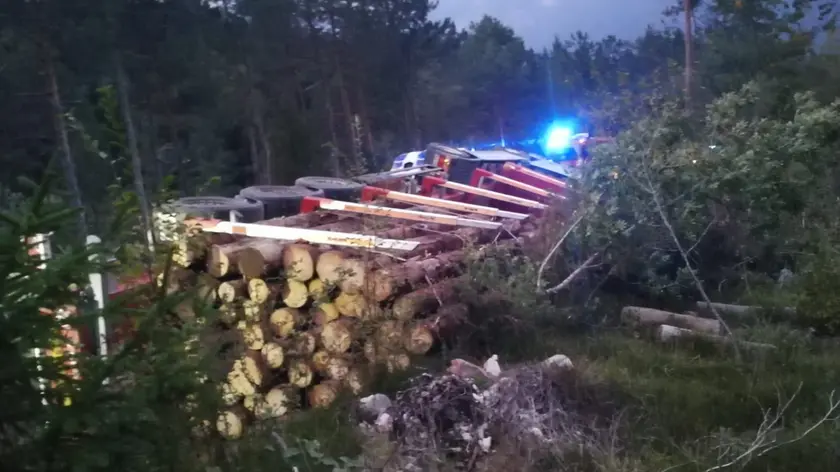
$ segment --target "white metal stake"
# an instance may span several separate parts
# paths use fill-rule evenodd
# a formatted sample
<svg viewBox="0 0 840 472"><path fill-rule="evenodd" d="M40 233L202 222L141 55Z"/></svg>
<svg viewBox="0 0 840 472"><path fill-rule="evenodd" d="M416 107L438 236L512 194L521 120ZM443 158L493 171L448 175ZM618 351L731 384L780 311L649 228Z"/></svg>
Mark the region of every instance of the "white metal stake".
<svg viewBox="0 0 840 472"><path fill-rule="evenodd" d="M107 277L104 277L102 273L89 273L90 284L92 288L97 307L100 311L100 315L97 318L98 351L100 356L107 356L108 352L107 335L107 328L106 321L102 313L105 307L105 302L109 292L109 288L107 285ZM101 243L101 239L95 235L88 235L85 242L88 246ZM95 255L91 255L90 260L96 262L97 256Z"/></svg>
<svg viewBox="0 0 840 472"><path fill-rule="evenodd" d="M230 234L269 239L292 241L303 240L309 243L349 247L372 248L408 251L415 249L420 243L416 241L407 241L379 238L369 235L287 227L282 227L252 223L233 223L225 221L201 219L194 219L187 223L196 226L205 232Z"/></svg>
<svg viewBox="0 0 840 472"><path fill-rule="evenodd" d="M501 223L483 220L478 220L452 215L401 209L365 204L325 199L321 198L319 205L321 209L335 211L342 211L401 219L446 225L464 227L471 227L487 229L497 229L501 227Z"/></svg>
<svg viewBox="0 0 840 472"><path fill-rule="evenodd" d="M46 261L51 255L51 248L49 244L49 235L42 234L38 234L30 238L23 241L27 246L30 255L39 258L42 262L38 266L38 270L43 270L46 266ZM38 378L38 388L41 394L41 403L45 406L49 405L46 398L46 379L40 376ZM43 373L43 367L41 361L43 354L43 350L37 347L32 349L33 356L36 360L36 369L39 373Z"/></svg>

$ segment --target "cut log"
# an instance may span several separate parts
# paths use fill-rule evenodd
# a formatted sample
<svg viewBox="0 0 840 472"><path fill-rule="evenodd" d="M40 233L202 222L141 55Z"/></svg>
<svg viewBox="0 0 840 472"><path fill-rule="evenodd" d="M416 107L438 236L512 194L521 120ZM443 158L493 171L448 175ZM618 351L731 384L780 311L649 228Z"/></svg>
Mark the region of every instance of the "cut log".
<svg viewBox="0 0 840 472"><path fill-rule="evenodd" d="M361 294L366 289L368 268L364 260L352 258L345 258L339 264L338 271L339 275L338 286L342 293L353 295Z"/></svg>
<svg viewBox="0 0 840 472"><path fill-rule="evenodd" d="M688 329L709 334L718 334L722 332L722 327L719 321L674 313L665 311L640 307L628 306L621 309L621 319L628 324L647 326L653 326L665 324L677 326Z"/></svg>
<svg viewBox="0 0 840 472"><path fill-rule="evenodd" d="M291 362L288 369L289 380L291 384L299 388L306 388L312 383L313 377L313 370L305 360L296 360Z"/></svg>
<svg viewBox="0 0 840 472"><path fill-rule="evenodd" d="M407 351L412 354L419 355L426 354L434 346L436 337L432 330L424 323L418 323L408 329L405 336L404 346Z"/></svg>
<svg viewBox="0 0 840 472"><path fill-rule="evenodd" d="M258 304L263 304L271 297L272 291L264 280L259 278L253 278L248 281L248 295L250 300Z"/></svg>
<svg viewBox="0 0 840 472"><path fill-rule="evenodd" d="M210 249L207 258L207 272L212 276L218 278L234 273L238 273L238 261L239 255L247 246L250 240L244 240L236 242L220 245L213 245Z"/></svg>
<svg viewBox="0 0 840 472"><path fill-rule="evenodd" d="M314 227L312 229L323 231L340 232L356 233L361 231L363 224L360 218L353 216L347 216L337 221L327 224Z"/></svg>
<svg viewBox="0 0 840 472"><path fill-rule="evenodd" d="M359 395L363 392L365 388L366 380L364 374L360 369L355 367L351 367L344 381L350 391L355 395Z"/></svg>
<svg viewBox="0 0 840 472"><path fill-rule="evenodd" d="M327 251L320 254L316 263L316 272L319 279L327 286L336 286L341 280L340 266L345 257L340 251Z"/></svg>
<svg viewBox="0 0 840 472"><path fill-rule="evenodd" d="M315 325L324 325L338 319L340 315L339 311L333 303L320 303L310 309L310 317Z"/></svg>
<svg viewBox="0 0 840 472"><path fill-rule="evenodd" d="M382 323L378 328L376 333L375 344L377 351L394 352L402 350L404 335L404 327L401 322L394 320L389 320Z"/></svg>
<svg viewBox="0 0 840 472"><path fill-rule="evenodd" d="M261 350L265 343L265 339L262 327L259 323L250 323L244 320L237 323L237 328L242 335L243 340L247 349L257 351Z"/></svg>
<svg viewBox="0 0 840 472"><path fill-rule="evenodd" d="M373 272L370 277L371 281L370 285L372 298L378 302L382 302L399 293L417 289L423 285L427 285L427 280L435 282L448 275L461 272L461 264L465 259L466 255L464 251L460 250L441 254L430 258L410 261Z"/></svg>
<svg viewBox="0 0 840 472"><path fill-rule="evenodd" d="M318 256L318 251L316 247L308 244L289 244L283 248L281 261L284 273L287 279L295 280L301 282L306 282L313 278L315 274L315 267Z"/></svg>
<svg viewBox="0 0 840 472"><path fill-rule="evenodd" d="M294 308L298 308L302 307L307 303L309 296L309 292L307 286L302 282L290 279L286 279L280 286L279 291L282 302L289 307Z"/></svg>
<svg viewBox="0 0 840 472"><path fill-rule="evenodd" d="M258 417L260 419L277 418L285 416L290 410L296 407L299 402L294 388L287 386L278 386L271 389L264 397L264 409Z"/></svg>
<svg viewBox="0 0 840 472"><path fill-rule="evenodd" d="M242 310L242 306L238 304L234 303L224 303L219 308L219 318L222 323L227 326L233 326L237 321L243 317Z"/></svg>
<svg viewBox="0 0 840 472"><path fill-rule="evenodd" d="M218 280L206 273L201 273L197 278L195 285L196 285L196 292L199 302L208 305L216 304L217 298L217 290L220 283Z"/></svg>
<svg viewBox="0 0 840 472"><path fill-rule="evenodd" d="M189 299L184 300L177 304L174 308L175 313L179 319L186 322L195 320L196 316L196 313L194 300L187 298Z"/></svg>
<svg viewBox="0 0 840 472"><path fill-rule="evenodd" d="M336 222L345 217L327 212L320 211L318 212L303 213L291 216L274 218L260 222L260 224L264 225L281 227L312 228Z"/></svg>
<svg viewBox="0 0 840 472"><path fill-rule="evenodd" d="M311 333L307 332L296 332L289 341L286 342L286 349L289 354L293 356L307 358L314 354L317 347L317 337Z"/></svg>
<svg viewBox="0 0 840 472"><path fill-rule="evenodd" d="M260 407L263 400L263 396L258 392L253 395L245 397L242 403L243 407L250 412L255 413Z"/></svg>
<svg viewBox="0 0 840 472"><path fill-rule="evenodd" d="M657 329L657 340L664 343L680 341L681 340L701 340L724 346L734 345L736 341L729 337L699 332L666 324L662 324ZM738 346L753 350L763 351L770 350L775 350L776 346L769 344L744 341L737 341Z"/></svg>
<svg viewBox="0 0 840 472"><path fill-rule="evenodd" d="M294 308L280 308L273 311L269 318L269 324L274 335L283 338L289 337L293 332L295 328L301 321L301 316L299 311Z"/></svg>
<svg viewBox="0 0 840 472"><path fill-rule="evenodd" d="M409 320L420 314L436 311L440 307L456 301L457 295L457 287L462 279L458 278L454 279L448 279L420 289L397 298L393 304L393 311L394 317L400 320Z"/></svg>
<svg viewBox="0 0 840 472"><path fill-rule="evenodd" d="M172 259L175 264L181 267L187 267L197 262L206 257L209 248L215 245L222 245L234 243L239 239L236 235L232 235L220 233L199 233L190 235L184 235L172 243L173 250Z"/></svg>
<svg viewBox="0 0 840 472"><path fill-rule="evenodd" d="M460 249L472 243L476 242L478 234L482 231L476 228L465 228L446 234L433 234L420 236L407 240L418 243L416 247L409 251L400 251L397 255L405 259L411 259L421 257L426 257L436 254Z"/></svg>
<svg viewBox="0 0 840 472"><path fill-rule="evenodd" d="M349 317L358 318L362 317L366 313L367 303L364 296L360 294L349 294L344 292L340 292L334 301L334 306L341 315Z"/></svg>
<svg viewBox="0 0 840 472"><path fill-rule="evenodd" d="M363 354L365 358L369 363L373 364L377 363L380 359L379 352L380 350L374 340L370 339L364 342L363 349Z"/></svg>
<svg viewBox="0 0 840 472"><path fill-rule="evenodd" d="M323 326L321 333L321 342L325 350L329 353L338 354L343 353L349 350L353 340L352 332L348 324L340 320L336 320Z"/></svg>
<svg viewBox="0 0 840 472"><path fill-rule="evenodd" d="M315 278L308 282L307 288L309 293L309 297L316 303L321 303L328 302L330 294L329 291L321 279Z"/></svg>
<svg viewBox="0 0 840 472"><path fill-rule="evenodd" d="M221 397L222 401L225 406L232 406L238 403L241 398L242 400L243 395L235 390L233 386L228 382L226 381L221 384Z"/></svg>
<svg viewBox="0 0 840 472"><path fill-rule="evenodd" d="M337 399L339 391L340 385L337 381L325 381L316 385L312 386L308 393L308 399L311 406L315 408L327 408Z"/></svg>
<svg viewBox="0 0 840 472"><path fill-rule="evenodd" d="M343 381L349 373L351 366L350 361L342 357L331 357L327 363L325 374L328 378L338 381Z"/></svg>
<svg viewBox="0 0 840 472"><path fill-rule="evenodd" d="M408 355L404 353L399 353L397 354L390 354L387 356L385 364L388 372L391 373L407 370L410 366L410 359Z"/></svg>
<svg viewBox="0 0 840 472"><path fill-rule="evenodd" d="M448 233L422 236L410 239L419 243L417 247L410 251L401 251L398 255L407 259L419 256L426 256L461 249L472 243L483 244L497 239L502 240L509 239L521 231L523 223L518 220L504 222L502 230L487 230L471 227L458 229Z"/></svg>
<svg viewBox="0 0 840 472"><path fill-rule="evenodd" d="M227 382L236 396L241 397L252 395L256 392L256 388L247 378L242 370L241 361L236 361L241 363L238 366L235 364L233 369L227 374Z"/></svg>
<svg viewBox="0 0 840 472"><path fill-rule="evenodd" d="M262 305L249 299L247 299L242 301L241 305L241 309L244 319L250 322L254 323L258 323L262 318L264 310Z"/></svg>
<svg viewBox="0 0 840 472"><path fill-rule="evenodd" d="M273 342L265 343L261 351L262 356L267 366L272 369L277 369L283 366L285 358L285 352L282 346Z"/></svg>
<svg viewBox="0 0 840 472"><path fill-rule="evenodd" d="M156 287L161 288L166 284L166 293L169 294L178 293L194 283L196 278L194 273L187 269L179 267L174 267L169 270L168 274L163 272L156 275L155 279L156 283Z"/></svg>
<svg viewBox="0 0 840 472"><path fill-rule="evenodd" d="M271 239L251 239L250 243L238 253L237 264L240 273L247 278L256 278L262 276L263 274L270 273L282 267L282 256L285 245L279 241Z"/></svg>
<svg viewBox="0 0 840 472"><path fill-rule="evenodd" d="M741 322L754 322L756 315L765 312L773 312L781 314L785 316L792 317L796 315L796 311L794 307L767 308L756 306L716 303L696 302L696 309L700 315L709 318L713 318L714 314L712 307L726 320L730 319Z"/></svg>
<svg viewBox="0 0 840 472"><path fill-rule="evenodd" d="M312 357L312 365L314 370L319 373L323 374L326 370L330 356L329 352L325 350L321 350L314 353Z"/></svg>
<svg viewBox="0 0 840 472"><path fill-rule="evenodd" d="M254 385L258 387L262 386L265 384L268 377L268 367L263 357L261 352L255 351L249 351L242 360L242 369L247 379Z"/></svg>
<svg viewBox="0 0 840 472"><path fill-rule="evenodd" d="M224 439L233 440L240 439L244 431L245 419L245 415L233 409L226 410L219 414L216 423L216 429Z"/></svg>
<svg viewBox="0 0 840 472"><path fill-rule="evenodd" d="M238 298L245 297L248 291L247 284L243 279L222 282L217 289L217 294L222 303L229 303L233 302Z"/></svg>

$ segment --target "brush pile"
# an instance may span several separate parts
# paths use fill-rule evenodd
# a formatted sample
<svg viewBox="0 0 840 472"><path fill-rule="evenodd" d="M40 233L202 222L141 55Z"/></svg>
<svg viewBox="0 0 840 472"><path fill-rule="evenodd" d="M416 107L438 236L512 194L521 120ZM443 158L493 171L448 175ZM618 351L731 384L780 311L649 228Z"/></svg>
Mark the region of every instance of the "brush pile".
<svg viewBox="0 0 840 472"><path fill-rule="evenodd" d="M412 357L432 352L465 315L466 307L458 302L458 289L468 257L479 255L488 244L517 245L534 230L533 223L526 221L505 221L501 230L430 225L395 224L397 220L377 217L353 218L325 212L316 212L265 221L259 224L369 234L384 238L417 241L415 250L399 252L378 251L206 233L175 243L174 261L179 268L167 278L168 290L177 291L198 287L201 298L218 309L219 321L214 327L226 341L227 362L220 386L227 409L220 415L217 428L223 436L233 439L240 437L249 421L280 417L295 409L329 406L343 389L358 394L364 390L365 380L372 366L381 365L392 371L407 369ZM182 319L195 318L195 303L184 303L175 313Z"/></svg>
<svg viewBox="0 0 840 472"><path fill-rule="evenodd" d="M487 364L482 368L461 360L455 360L446 375L423 374L412 379L408 387L397 393L393 402L379 394L360 400L360 427L368 438L368 459L383 471L416 471L437 470L436 465L444 459L447 464L456 464L459 470L502 470L491 466L500 455L510 454L512 449L526 455L544 452L584 451L597 445L602 434L609 429L614 412L609 400L592 393L593 388L574 367L566 356L556 355L537 365L522 365L506 369L498 375L489 375ZM378 457L384 449L388 459L383 461ZM390 442L390 447L382 447L383 440Z"/></svg>

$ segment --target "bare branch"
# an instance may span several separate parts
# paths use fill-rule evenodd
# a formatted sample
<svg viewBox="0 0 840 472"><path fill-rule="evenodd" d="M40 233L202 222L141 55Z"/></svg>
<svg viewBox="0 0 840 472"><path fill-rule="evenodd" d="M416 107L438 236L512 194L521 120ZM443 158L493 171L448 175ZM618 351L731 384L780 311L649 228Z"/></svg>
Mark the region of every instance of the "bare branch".
<svg viewBox="0 0 840 472"><path fill-rule="evenodd" d="M692 279L704 302L711 304L712 302L704 288L702 283L692 265L687 252L680 241L673 226L668 217L658 192L654 186L651 178L649 172L645 171L645 175L648 185L648 191L651 195L656 210L672 241L679 252L682 259ZM727 335L735 341L736 339L732 330L715 308L711 307L712 313L720 323ZM740 359L741 353L737 342L732 343L736 356Z"/></svg>
<svg viewBox="0 0 840 472"><path fill-rule="evenodd" d="M567 229L565 232L550 250L542 262L538 270L536 284L536 290L538 293L541 289L542 283L542 276L547 265L555 253L583 219L586 214L580 214L575 220Z"/></svg>
<svg viewBox="0 0 840 472"><path fill-rule="evenodd" d="M599 253L594 253L583 263L568 276L559 284L553 287L546 290L546 293L554 293L562 290L568 287L571 283L575 279L585 270L590 267L592 267L591 263L599 256Z"/></svg>
<svg viewBox="0 0 840 472"><path fill-rule="evenodd" d="M711 228L717 221L717 219L713 219L707 226L704 230L698 237L694 244L686 251L689 254L693 252L708 232Z"/></svg>
<svg viewBox="0 0 840 472"><path fill-rule="evenodd" d="M735 457L705 470L704 472L713 472L737 466L742 467L755 457L761 457L778 448L795 443L803 439L825 423L829 421L834 421L838 419L837 414L840 409L840 400L835 400L835 391L830 392L828 409L823 416L803 432L795 437L786 441L778 442L773 433L778 430L784 415L801 390L803 384L800 383L793 395L784 403L780 400L780 407L774 412L767 409L764 413L764 418L751 442L743 446L743 451ZM738 444L727 443L719 446L718 462L720 462L730 455L732 450L738 448Z"/></svg>

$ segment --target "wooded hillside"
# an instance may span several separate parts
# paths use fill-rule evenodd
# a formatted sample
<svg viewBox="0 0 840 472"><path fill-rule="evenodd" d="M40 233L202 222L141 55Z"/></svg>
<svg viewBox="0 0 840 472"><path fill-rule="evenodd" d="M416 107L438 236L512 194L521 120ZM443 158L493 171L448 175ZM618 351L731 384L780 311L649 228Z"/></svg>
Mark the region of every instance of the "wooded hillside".
<svg viewBox="0 0 840 472"><path fill-rule="evenodd" d="M837 82L838 66L831 44L815 45L813 30L797 24L807 13L834 2L808 0L782 10L783 0L697 2L690 51L681 29L651 29L637 39L591 38L585 32L557 31L557 41L545 50L531 50L502 21L487 17L463 31L448 20L432 21L429 16L435 3L428 0L247 0L210 2L201 0L49 0L37 2L6 0L0 14L0 102L0 158L5 169L0 186L14 192L16 176L38 177L51 157L58 157L64 169L66 193L74 205L85 206L90 224L97 225L108 210L102 203L110 184L148 194L167 183L183 194L197 194L216 176L211 188L223 192L257 183L289 183L303 174L342 174L379 169L396 154L421 147L431 140L464 144L535 137L553 117L577 117L593 132L613 134L625 128L631 117L618 111L641 94L656 89L681 90L686 57L691 57L691 89L699 105L758 76L782 88L815 87L825 98L834 94ZM667 22L680 25L685 17L678 8L668 14ZM809 26L830 26L830 17L815 23L811 12Z"/></svg>

